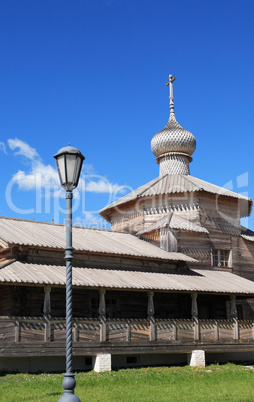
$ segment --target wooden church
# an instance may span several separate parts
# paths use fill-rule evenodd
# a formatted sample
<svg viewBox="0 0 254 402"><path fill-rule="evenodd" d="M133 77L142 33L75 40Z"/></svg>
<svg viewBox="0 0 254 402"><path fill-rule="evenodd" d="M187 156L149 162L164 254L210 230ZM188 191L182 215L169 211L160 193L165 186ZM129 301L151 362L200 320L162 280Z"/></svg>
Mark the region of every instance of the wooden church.
<svg viewBox="0 0 254 402"><path fill-rule="evenodd" d="M235 360L254 362L254 233L241 226L240 219L250 215L253 200L191 176L189 167L196 144L194 136L176 121L174 110L173 85L174 77L170 75L168 84L170 88L170 115L167 125L153 137L151 147L159 167L159 176L136 190L102 209L100 213L111 225L111 230L73 227L74 260L73 277L73 342L74 370L94 369L100 371L114 368L147 365L188 363L192 365L203 365L208 362ZM65 229L63 225L2 217L0 221L0 370L63 370L65 359L65 264L63 259L65 243Z"/></svg>

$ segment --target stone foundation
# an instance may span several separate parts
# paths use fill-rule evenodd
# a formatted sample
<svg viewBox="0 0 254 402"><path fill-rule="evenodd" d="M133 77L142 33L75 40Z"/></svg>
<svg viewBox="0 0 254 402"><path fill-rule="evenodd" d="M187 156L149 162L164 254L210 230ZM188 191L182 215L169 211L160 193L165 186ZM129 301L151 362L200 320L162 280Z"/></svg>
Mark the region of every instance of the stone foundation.
<svg viewBox="0 0 254 402"><path fill-rule="evenodd" d="M195 350L193 351L187 355L187 360L189 365L195 367L205 367L206 363L205 362L205 352L202 350Z"/></svg>
<svg viewBox="0 0 254 402"><path fill-rule="evenodd" d="M93 370L97 372L110 371L111 371L111 354L97 354L97 355L93 357Z"/></svg>

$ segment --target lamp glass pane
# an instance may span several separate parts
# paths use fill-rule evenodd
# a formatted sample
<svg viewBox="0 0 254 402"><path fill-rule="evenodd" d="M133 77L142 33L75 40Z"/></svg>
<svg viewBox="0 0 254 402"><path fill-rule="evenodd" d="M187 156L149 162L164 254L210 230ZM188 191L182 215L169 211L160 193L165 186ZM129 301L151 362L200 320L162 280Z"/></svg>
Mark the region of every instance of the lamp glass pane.
<svg viewBox="0 0 254 402"><path fill-rule="evenodd" d="M57 158L57 162L58 170L60 178L61 185L64 185L62 184L66 183L66 178L65 161L65 155L62 155Z"/></svg>
<svg viewBox="0 0 254 402"><path fill-rule="evenodd" d="M74 184L73 181L75 171L76 163L76 155L74 154L66 154L66 158L67 172L67 182L70 184Z"/></svg>
<svg viewBox="0 0 254 402"><path fill-rule="evenodd" d="M75 185L77 186L78 184L80 173L82 165L83 160L82 159L78 154L76 162L76 170L74 174L75 174L74 181Z"/></svg>

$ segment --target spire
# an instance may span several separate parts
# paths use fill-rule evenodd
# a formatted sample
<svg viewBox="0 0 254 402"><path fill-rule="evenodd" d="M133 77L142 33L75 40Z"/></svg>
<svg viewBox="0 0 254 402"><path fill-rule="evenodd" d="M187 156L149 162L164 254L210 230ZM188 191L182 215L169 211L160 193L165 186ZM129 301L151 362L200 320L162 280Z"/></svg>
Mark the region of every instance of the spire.
<svg viewBox="0 0 254 402"><path fill-rule="evenodd" d="M169 86L169 96L170 104L169 102L170 110L170 115L173 115L174 117L174 105L173 88L173 83L176 79L173 75L169 75L168 79L168 83L167 81L166 86Z"/></svg>
<svg viewBox="0 0 254 402"><path fill-rule="evenodd" d="M168 81L166 85L169 86L170 114L168 122L165 127L154 136L151 142L151 147L152 151L157 158L156 161L160 167L160 176L167 174L177 174L190 175L189 164L192 160L191 156L195 150L196 146L196 141L194 136L188 131L183 128L176 120L174 110L173 83L176 79L173 75L169 75Z"/></svg>

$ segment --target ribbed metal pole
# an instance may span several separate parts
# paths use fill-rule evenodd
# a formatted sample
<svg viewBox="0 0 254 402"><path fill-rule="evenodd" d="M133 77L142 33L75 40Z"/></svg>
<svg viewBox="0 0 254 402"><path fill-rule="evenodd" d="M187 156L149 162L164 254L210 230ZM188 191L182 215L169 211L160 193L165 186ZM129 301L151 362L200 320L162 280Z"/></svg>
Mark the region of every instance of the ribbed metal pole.
<svg viewBox="0 0 254 402"><path fill-rule="evenodd" d="M76 385L75 376L72 370L72 261L73 257L72 236L72 201L73 195L71 191L66 191L66 246L65 250L66 270L66 372L64 375L64 379L62 384L64 389L64 395L58 400L62 402L71 401L80 402L80 399L74 394L74 390Z"/></svg>

